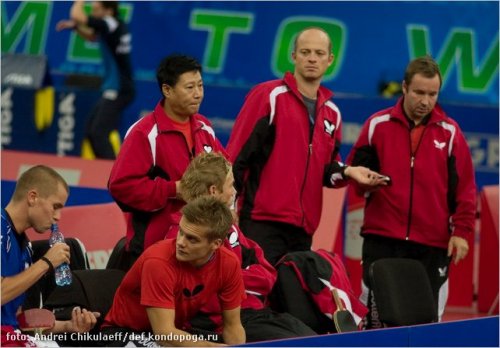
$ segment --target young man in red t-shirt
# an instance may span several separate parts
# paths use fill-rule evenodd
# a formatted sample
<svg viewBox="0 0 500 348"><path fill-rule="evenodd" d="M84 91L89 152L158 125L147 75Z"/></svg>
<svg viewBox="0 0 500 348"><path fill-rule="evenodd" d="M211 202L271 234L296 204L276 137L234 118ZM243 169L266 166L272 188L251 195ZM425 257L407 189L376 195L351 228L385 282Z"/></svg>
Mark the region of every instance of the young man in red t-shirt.
<svg viewBox="0 0 500 348"><path fill-rule="evenodd" d="M224 246L235 254L240 259L244 285L247 297L241 304L241 318L248 342L316 335L316 333L298 319L287 313L279 313L271 310L268 305L268 297L275 283L277 274L273 266L265 259L263 250L258 244L245 236L235 223L224 241ZM229 206L233 205L236 192L234 188L234 180L231 164L219 153L200 153L190 163L180 181L180 192L186 203L203 196L213 196ZM207 330L219 331L222 321L219 302L214 297L201 308L199 314L190 322L195 328ZM173 226L167 234L167 238L175 238L180 226Z"/></svg>
<svg viewBox="0 0 500 348"><path fill-rule="evenodd" d="M232 223L232 216L227 206L214 197L202 197L187 204L182 210L183 215L179 224L180 230L176 239L161 241L153 245L144 252L126 275L116 293L112 307L105 319L103 326L103 333L114 334L114 339L123 340L134 332L134 344L143 344L152 339L161 345L212 346L218 343L201 340L199 336L188 334L191 328L189 321L210 298L217 296L222 310L223 324L223 342L233 345L245 343L245 332L240 321L240 305L245 296L239 261L233 252L221 247ZM122 332L121 337L116 334Z"/></svg>

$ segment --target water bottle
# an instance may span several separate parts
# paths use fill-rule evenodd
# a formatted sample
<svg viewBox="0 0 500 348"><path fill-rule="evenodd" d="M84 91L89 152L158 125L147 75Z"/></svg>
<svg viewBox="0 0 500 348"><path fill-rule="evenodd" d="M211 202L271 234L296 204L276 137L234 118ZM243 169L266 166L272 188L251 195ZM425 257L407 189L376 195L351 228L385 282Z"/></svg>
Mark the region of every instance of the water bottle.
<svg viewBox="0 0 500 348"><path fill-rule="evenodd" d="M58 286L63 286L72 284L72 274L69 266L67 263L63 263L55 268L55 281ZM63 234L59 230L57 224L53 224L51 228L51 235L49 239L49 244L51 247L55 244L60 242L65 243Z"/></svg>

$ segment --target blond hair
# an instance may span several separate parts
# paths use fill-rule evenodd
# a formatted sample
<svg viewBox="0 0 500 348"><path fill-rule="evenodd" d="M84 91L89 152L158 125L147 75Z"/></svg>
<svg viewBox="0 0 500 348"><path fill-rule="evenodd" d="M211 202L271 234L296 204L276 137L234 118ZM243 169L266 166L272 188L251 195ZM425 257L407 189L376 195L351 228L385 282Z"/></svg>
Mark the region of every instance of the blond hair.
<svg viewBox="0 0 500 348"><path fill-rule="evenodd" d="M15 190L13 195L12 200L18 202L24 199L28 191L35 189L40 197L45 198L57 193L58 188L58 184L61 184L69 195L69 188L66 182L59 173L47 166L43 165L38 165L29 169L21 175L16 184Z"/></svg>
<svg viewBox="0 0 500 348"><path fill-rule="evenodd" d="M189 223L207 228L208 230L206 236L209 241L212 241L218 239L224 240L233 222L233 217L228 207L218 199L212 196L201 196L187 203L182 209L183 216Z"/></svg>
<svg viewBox="0 0 500 348"><path fill-rule="evenodd" d="M181 179L181 194L183 199L188 202L198 197L209 194L209 188L213 185L221 192L223 191L223 187L227 177L232 169L230 162L226 160L222 154L218 153L201 153L192 160Z"/></svg>

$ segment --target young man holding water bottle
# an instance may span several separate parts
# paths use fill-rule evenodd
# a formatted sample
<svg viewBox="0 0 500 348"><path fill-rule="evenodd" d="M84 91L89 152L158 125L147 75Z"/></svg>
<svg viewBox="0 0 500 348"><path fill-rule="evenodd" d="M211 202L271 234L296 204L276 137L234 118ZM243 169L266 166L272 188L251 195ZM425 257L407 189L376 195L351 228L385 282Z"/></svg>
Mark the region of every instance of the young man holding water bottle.
<svg viewBox="0 0 500 348"><path fill-rule="evenodd" d="M61 211L68 197L69 189L64 179L54 170L46 166L39 165L31 168L21 175L18 181L13 195L10 201L1 213L1 317L2 333L5 325L16 330L19 326L16 316L19 312L25 297L25 292L44 275L64 263L70 263L70 247L64 243L55 243L38 262L32 263L32 252L25 230L32 228L38 233L43 233L50 229L52 225L58 222L61 216ZM67 321L56 321L54 326L46 332L86 332L93 328L96 322L96 315L84 309L75 308L72 313L72 319Z"/></svg>

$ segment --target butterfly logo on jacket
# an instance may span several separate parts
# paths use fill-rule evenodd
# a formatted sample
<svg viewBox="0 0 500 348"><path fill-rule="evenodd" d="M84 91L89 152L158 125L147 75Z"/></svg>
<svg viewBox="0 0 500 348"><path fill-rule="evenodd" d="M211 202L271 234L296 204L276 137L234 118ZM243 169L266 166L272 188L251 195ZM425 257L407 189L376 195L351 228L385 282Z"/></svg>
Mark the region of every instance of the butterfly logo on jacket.
<svg viewBox="0 0 500 348"><path fill-rule="evenodd" d="M442 267L438 267L439 276L442 277L446 277L447 270L447 266L443 266L445 267L440 268Z"/></svg>
<svg viewBox="0 0 500 348"><path fill-rule="evenodd" d="M335 129L335 125L327 120L325 118L324 122L325 132L331 136L332 136Z"/></svg>
<svg viewBox="0 0 500 348"><path fill-rule="evenodd" d="M446 143L444 142L439 142L436 140L434 140L434 143L435 147L441 150L445 147Z"/></svg>
<svg viewBox="0 0 500 348"><path fill-rule="evenodd" d="M229 233L228 240L232 248L234 248L241 244L239 242L239 237L238 232L234 226L233 226Z"/></svg>
<svg viewBox="0 0 500 348"><path fill-rule="evenodd" d="M188 298L193 297L200 293L204 288L204 286L203 284L199 284L195 286L191 292L189 289L185 288L182 291L184 296Z"/></svg>
<svg viewBox="0 0 500 348"><path fill-rule="evenodd" d="M208 145L204 145L203 147L205 152L207 153L211 153L213 149L212 146Z"/></svg>

